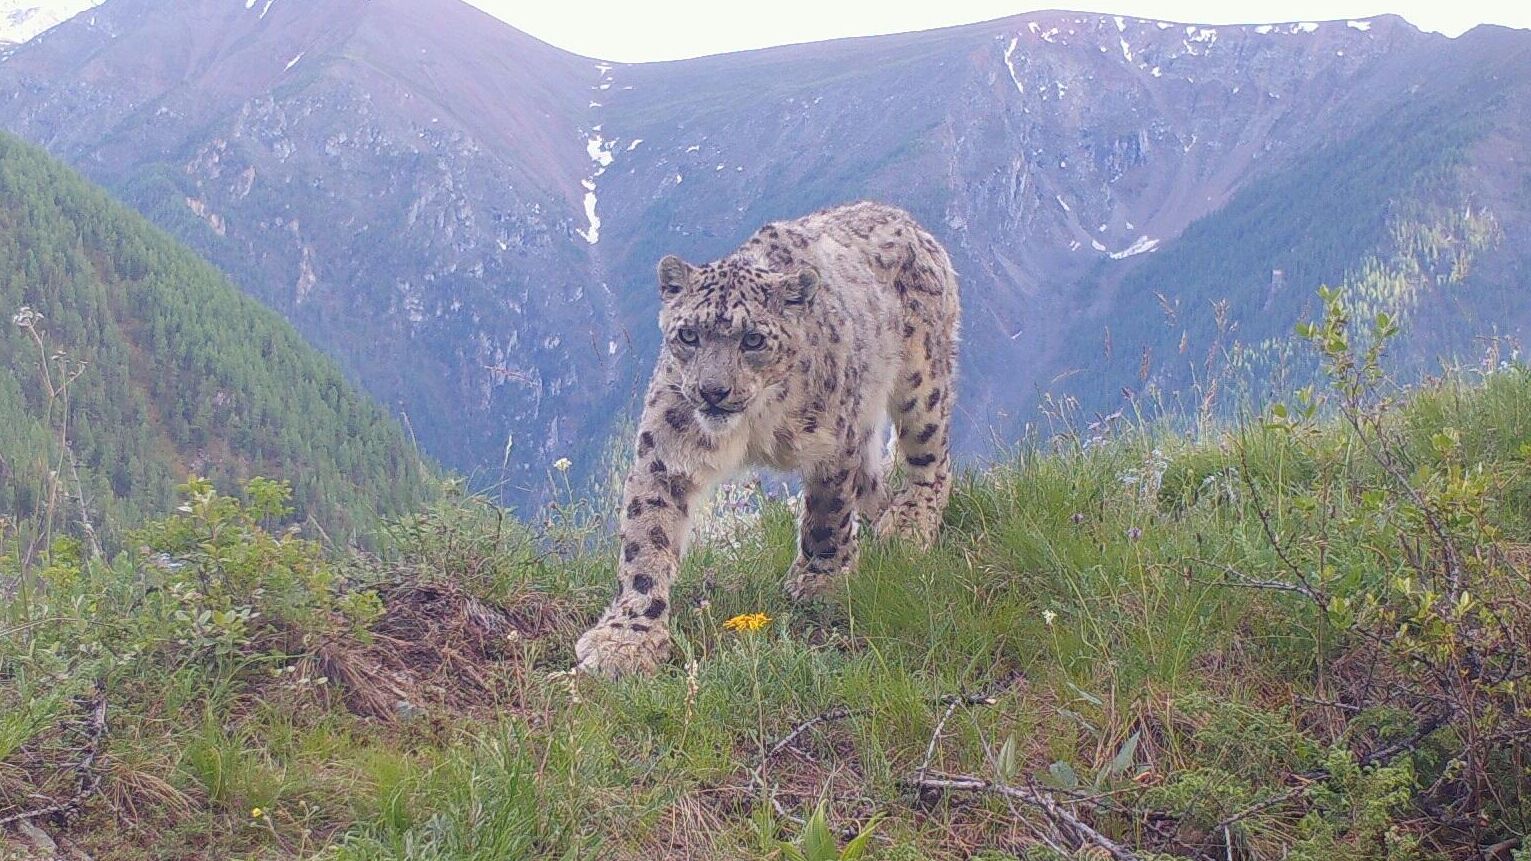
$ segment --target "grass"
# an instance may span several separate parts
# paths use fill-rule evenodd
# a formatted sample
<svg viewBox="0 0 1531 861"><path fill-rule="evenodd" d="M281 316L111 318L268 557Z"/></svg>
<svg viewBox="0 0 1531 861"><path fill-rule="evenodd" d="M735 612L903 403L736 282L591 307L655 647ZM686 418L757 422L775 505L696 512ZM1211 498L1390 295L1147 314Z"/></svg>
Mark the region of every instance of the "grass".
<svg viewBox="0 0 1531 861"><path fill-rule="evenodd" d="M0 668L0 818L69 792L74 751L67 718L103 679L112 711L100 787L73 822L39 824L99 859L737 859L778 857L821 803L837 834L880 817L866 857L885 859L1029 858L1102 857L1033 807L990 794L914 792L911 775L962 775L1051 793L1138 858L1453 858L1528 833L1526 760L1506 743L1468 787L1455 789L1466 730L1518 739L1526 697L1511 683L1478 694L1496 707L1426 734L1386 761L1358 768L1365 754L1409 738L1431 710L1418 680L1450 635L1407 652L1370 634L1431 629L1397 615L1415 547L1428 545L1419 511L1473 511L1450 525L1472 558L1477 598L1524 631L1531 518L1531 373L1510 368L1476 382L1428 385L1386 414L1387 441L1432 503L1417 508L1371 455L1365 432L1336 421L1252 422L1193 441L1139 428L1084 445L1065 435L959 481L936 548L867 542L858 574L822 606L792 606L778 588L794 551L794 523L785 505L769 503L742 543L694 551L673 596L676 658L653 678L608 683L567 675L573 639L608 597L615 556L584 508L566 503L538 536L477 498L455 496L388 529L379 556L338 555L264 529L270 510L248 516L211 498L144 530L138 540L200 561L178 570L131 552L111 563L79 561L64 544L31 607L8 606ZM728 617L761 611L773 620L757 633L724 629ZM1291 568L1310 574L1326 605L1298 592ZM949 706L942 697L993 691L993 704ZM1269 808L1214 826L1290 787L1298 791ZM783 751L767 752L802 723L828 713ZM226 613L197 625L194 607ZM236 610L259 609L241 629Z"/></svg>

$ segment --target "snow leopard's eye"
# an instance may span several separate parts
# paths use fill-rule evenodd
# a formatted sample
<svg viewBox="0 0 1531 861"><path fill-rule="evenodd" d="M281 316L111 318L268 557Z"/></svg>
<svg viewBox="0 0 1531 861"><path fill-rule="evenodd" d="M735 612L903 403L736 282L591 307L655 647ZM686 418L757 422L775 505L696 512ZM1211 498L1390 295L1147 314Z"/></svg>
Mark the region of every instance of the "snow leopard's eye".
<svg viewBox="0 0 1531 861"><path fill-rule="evenodd" d="M694 328L688 327L681 327L677 333L677 339L684 345L693 347L698 345L699 341L699 337L697 332Z"/></svg>
<svg viewBox="0 0 1531 861"><path fill-rule="evenodd" d="M757 332L751 332L744 335L741 342L743 349L748 350L758 350L764 348L766 340L764 336Z"/></svg>

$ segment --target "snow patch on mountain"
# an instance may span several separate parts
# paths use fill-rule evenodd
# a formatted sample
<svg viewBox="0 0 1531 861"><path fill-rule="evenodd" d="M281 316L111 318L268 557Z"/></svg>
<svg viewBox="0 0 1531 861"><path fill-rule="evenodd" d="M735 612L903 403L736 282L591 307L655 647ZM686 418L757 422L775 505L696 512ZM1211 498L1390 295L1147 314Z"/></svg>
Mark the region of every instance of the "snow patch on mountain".
<svg viewBox="0 0 1531 861"><path fill-rule="evenodd" d="M1159 244L1159 240L1142 235L1127 248L1110 254L1111 259L1118 260L1124 259L1144 253L1154 252Z"/></svg>
<svg viewBox="0 0 1531 861"><path fill-rule="evenodd" d="M1056 27L1043 31L1036 22L1028 22L1028 29L1034 35L1036 35L1044 41L1050 43L1055 43L1060 30Z"/></svg>
<svg viewBox="0 0 1531 861"><path fill-rule="evenodd" d="M1189 25L1185 28L1187 38L1191 41L1200 42L1204 42L1210 45L1216 42L1218 34L1216 28L1206 28Z"/></svg>
<svg viewBox="0 0 1531 861"><path fill-rule="evenodd" d="M593 187L585 193L584 200L584 207L588 223L588 230L578 231L589 244L597 244L599 240L599 233L601 221L596 211L598 199Z"/></svg>
<svg viewBox="0 0 1531 861"><path fill-rule="evenodd" d="M23 43L84 11L99 5L102 0L0 0L0 46Z"/></svg>
<svg viewBox="0 0 1531 861"><path fill-rule="evenodd" d="M586 147L589 158L603 170L613 162L612 143L605 140L598 128L587 139ZM601 172L597 170L597 176Z"/></svg>
<svg viewBox="0 0 1531 861"><path fill-rule="evenodd" d="M1017 73L1013 60L1013 56L1018 44L1019 36L1012 37L1004 53L1004 60L1011 79L1018 91L1024 94L1025 89Z"/></svg>
<svg viewBox="0 0 1531 861"><path fill-rule="evenodd" d="M594 166L591 175L580 182L584 190L583 204L587 221L587 229L575 231L591 245L598 244L601 221L597 213L598 199L596 181L614 161L613 149L618 141L606 139L602 133L602 123L593 125L586 138L586 152ZM610 89L612 82L612 64L598 62L595 66L599 77L593 88L598 92ZM601 108L600 102L590 101L590 109ZM629 151L641 141L636 141L628 147Z"/></svg>

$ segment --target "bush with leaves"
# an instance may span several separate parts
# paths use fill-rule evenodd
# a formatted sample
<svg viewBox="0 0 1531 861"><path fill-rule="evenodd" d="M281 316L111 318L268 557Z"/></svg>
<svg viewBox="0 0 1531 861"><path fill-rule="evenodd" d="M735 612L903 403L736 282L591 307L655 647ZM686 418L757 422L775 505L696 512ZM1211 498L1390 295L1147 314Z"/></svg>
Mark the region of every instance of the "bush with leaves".
<svg viewBox="0 0 1531 861"><path fill-rule="evenodd" d="M1526 747L1531 738L1531 703L1525 683L1531 672L1531 579L1498 518L1506 495L1523 489L1531 451L1514 428L1495 427L1491 416L1459 416L1462 426L1431 421L1428 432L1414 433L1410 416L1428 396L1406 397L1390 387L1381 358L1399 326L1387 313L1378 313L1369 329L1357 332L1344 291L1323 289L1323 317L1297 330L1318 350L1330 381L1327 392L1303 391L1295 409L1278 403L1271 409L1266 426L1290 437L1299 455L1318 467L1309 490L1290 497L1290 512L1255 503L1278 574L1272 578L1229 571L1240 584L1289 592L1308 601L1318 613L1320 670L1338 665L1367 667L1362 679L1331 670L1320 688L1339 691L1348 720L1346 746L1314 773L1324 780L1304 796L1312 812L1303 821L1311 841L1325 834L1388 847L1388 857L1408 857L1418 838L1389 830L1405 806L1420 814L1415 826L1439 834L1466 834L1483 846L1531 828ZM1510 433L1521 457L1484 465L1485 444L1464 448L1463 434ZM1500 380L1488 379L1479 403L1493 405ZM1332 812L1349 807L1348 826L1335 830ZM1319 417L1337 415L1342 432L1324 429ZM1390 728L1371 723L1378 714L1393 714ZM1300 544L1290 539L1293 531L1311 536ZM1499 372L1523 377L1523 369Z"/></svg>
<svg viewBox="0 0 1531 861"><path fill-rule="evenodd" d="M178 489L185 500L174 515L135 532L148 587L145 600L168 624L168 640L189 658L225 657L251 651L290 654L309 651L321 641L345 633L364 637L367 626L383 612L375 592L351 588L319 543L299 537L295 527L274 531L272 526L290 515L290 488L284 483L256 477L244 485L244 500L219 494L208 479L193 477Z"/></svg>

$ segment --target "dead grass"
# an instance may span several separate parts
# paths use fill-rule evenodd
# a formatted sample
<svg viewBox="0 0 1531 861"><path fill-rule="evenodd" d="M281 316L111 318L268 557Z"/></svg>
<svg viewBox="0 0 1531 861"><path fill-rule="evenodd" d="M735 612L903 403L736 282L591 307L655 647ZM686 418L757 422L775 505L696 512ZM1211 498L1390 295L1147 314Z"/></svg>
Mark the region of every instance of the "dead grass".
<svg viewBox="0 0 1531 861"><path fill-rule="evenodd" d="M577 621L573 608L545 594L527 591L506 604L487 602L448 582L402 583L383 592L384 614L363 636L327 640L299 661L299 675L322 676L332 681L347 709L358 715L390 723L424 713L440 718L491 717L522 705L518 696L526 675L536 667L539 642L569 630Z"/></svg>

